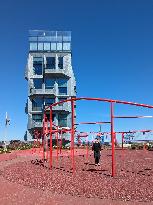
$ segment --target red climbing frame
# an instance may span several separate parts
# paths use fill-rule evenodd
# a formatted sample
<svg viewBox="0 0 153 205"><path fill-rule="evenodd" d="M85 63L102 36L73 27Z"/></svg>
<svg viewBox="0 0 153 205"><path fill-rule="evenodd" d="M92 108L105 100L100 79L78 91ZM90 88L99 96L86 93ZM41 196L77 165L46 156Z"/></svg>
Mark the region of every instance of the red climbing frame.
<svg viewBox="0 0 153 205"><path fill-rule="evenodd" d="M79 145L80 143L80 138L86 138L86 160L88 161L89 154L88 145L88 134L86 133L81 133L76 136L78 139Z"/></svg>
<svg viewBox="0 0 153 205"><path fill-rule="evenodd" d="M50 131L49 129L50 135L50 168L52 168L52 139L53 129L52 112L52 108L57 105L67 102L71 102L71 111L72 115L71 122L72 126L70 132L71 130L71 155L73 174L75 170L74 155L74 136L75 132L74 125L74 117L75 113L74 102L81 100L98 101L110 103L110 115L111 129L111 133L112 151L112 177L116 176L115 175L115 153L114 132L114 119L117 118L123 118L125 117L114 116L114 104L116 103L130 105L143 107L148 108L153 108L153 106L151 105L137 103L124 101L118 100L107 99L101 98L93 98L84 97L80 98L73 98L61 101L53 104L45 108L45 112L49 107L50 111ZM133 118L140 118L144 116L142 116L136 116ZM45 113L44 115L44 120L45 122ZM44 133L44 128L43 131ZM42 123L44 124L46 123Z"/></svg>
<svg viewBox="0 0 153 205"><path fill-rule="evenodd" d="M74 125L88 124L92 125L91 124L93 125L94 124L107 124L111 122L81 122ZM77 138L82 138L83 137L87 138L88 136L89 135L85 132L80 132L80 133L78 136L77 134ZM88 145L88 141L86 138L86 158L88 161L89 151ZM84 134L84 136L79 135L81 134L82 133Z"/></svg>

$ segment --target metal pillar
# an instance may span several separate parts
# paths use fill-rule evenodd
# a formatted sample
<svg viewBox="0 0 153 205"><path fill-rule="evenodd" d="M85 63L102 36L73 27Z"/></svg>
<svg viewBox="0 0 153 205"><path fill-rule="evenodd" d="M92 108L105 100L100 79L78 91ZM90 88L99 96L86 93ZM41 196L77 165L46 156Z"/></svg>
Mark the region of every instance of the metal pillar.
<svg viewBox="0 0 153 205"><path fill-rule="evenodd" d="M88 135L86 138L86 158L88 162L89 151L88 142Z"/></svg>
<svg viewBox="0 0 153 205"><path fill-rule="evenodd" d="M115 148L114 143L115 145L114 140L114 105L112 101L111 103L111 135L112 149L112 177L114 177L115 173Z"/></svg>
<svg viewBox="0 0 153 205"><path fill-rule="evenodd" d="M62 148L62 139L63 131L61 129L61 133L60 146L60 155L62 152L61 153Z"/></svg>
<svg viewBox="0 0 153 205"><path fill-rule="evenodd" d="M57 164L58 162L58 136L59 132L58 134L58 129L57 127L56 138L56 142L57 148L56 152Z"/></svg>
<svg viewBox="0 0 153 205"><path fill-rule="evenodd" d="M50 105L50 170L52 167L52 123L53 125L52 120L52 108Z"/></svg>
<svg viewBox="0 0 153 205"><path fill-rule="evenodd" d="M45 149L44 151L45 143L45 139L44 141L45 135L45 113L43 116L43 127L42 138L42 142L43 154L42 152L43 156L43 162L45 158Z"/></svg>
<svg viewBox="0 0 153 205"><path fill-rule="evenodd" d="M123 150L124 138L124 133L122 131L122 150Z"/></svg>
<svg viewBox="0 0 153 205"><path fill-rule="evenodd" d="M72 125L71 132L71 154L72 166L73 174L74 172L74 168L75 170L74 165L74 101L72 98L71 105L71 110L72 114L71 123L72 124L71 127Z"/></svg>

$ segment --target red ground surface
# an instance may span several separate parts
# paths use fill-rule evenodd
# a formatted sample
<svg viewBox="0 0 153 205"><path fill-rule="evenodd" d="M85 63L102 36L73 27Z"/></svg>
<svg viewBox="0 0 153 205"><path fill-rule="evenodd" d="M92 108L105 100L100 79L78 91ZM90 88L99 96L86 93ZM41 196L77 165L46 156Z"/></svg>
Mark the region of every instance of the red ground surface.
<svg viewBox="0 0 153 205"><path fill-rule="evenodd" d="M84 153L82 150L76 152L75 163L76 161L76 173L73 177L70 167L70 163L69 152L64 152L64 157L60 157L57 164L55 156L54 158L54 165L53 170L49 170L46 163L44 168L40 163L34 163L36 159L40 158L40 153L38 151L32 155L30 151L17 151L10 154L0 154L0 194L1 200L0 204L68 204L98 204L106 204L125 204L129 205L134 204L153 204L153 152L143 151L131 151L125 150L123 156L121 151L116 151L116 178L111 178L111 154L110 150L102 150L101 165L100 167L96 167L92 164L94 162L92 153L90 153L88 164L85 156L76 156ZM56 150L53 155L56 156Z"/></svg>

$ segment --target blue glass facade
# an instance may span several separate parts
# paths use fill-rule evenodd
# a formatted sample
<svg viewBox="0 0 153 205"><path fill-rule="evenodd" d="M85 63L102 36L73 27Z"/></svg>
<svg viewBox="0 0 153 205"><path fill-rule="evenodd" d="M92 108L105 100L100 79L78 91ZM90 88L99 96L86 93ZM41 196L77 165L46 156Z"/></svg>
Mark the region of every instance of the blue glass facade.
<svg viewBox="0 0 153 205"><path fill-rule="evenodd" d="M45 81L45 89L53 89L56 81L56 79L46 78Z"/></svg>
<svg viewBox="0 0 153 205"><path fill-rule="evenodd" d="M28 128L27 132L29 136L32 136L33 130L36 129L41 130L43 125L43 110L45 105L46 111L46 115L48 119L50 119L48 106L56 102L64 100L74 96L76 96L75 87L76 85L75 78L73 73L71 57L72 59L71 46L71 32L65 31L41 31L33 30L29 32L29 43L30 47L29 51L28 60L26 68L25 76L28 81L28 99L27 104L28 124ZM53 120L55 124L61 127L71 127L71 107L70 103L64 103L54 107L53 112Z"/></svg>
<svg viewBox="0 0 153 205"><path fill-rule="evenodd" d="M55 57L46 57L46 69L55 69Z"/></svg>
<svg viewBox="0 0 153 205"><path fill-rule="evenodd" d="M41 57L34 57L33 60L33 74L36 75L42 75L43 71L43 58Z"/></svg>
<svg viewBox="0 0 153 205"><path fill-rule="evenodd" d="M29 32L30 36L29 38L30 44L30 51L64 51L68 52L71 51L71 32L67 31L31 31Z"/></svg>
<svg viewBox="0 0 153 205"><path fill-rule="evenodd" d="M37 98L39 97L32 99L32 110L35 111L41 111L43 107L43 99L41 98Z"/></svg>
<svg viewBox="0 0 153 205"><path fill-rule="evenodd" d="M47 96L44 100L45 102L45 106L48 106L54 103L55 103L55 98L52 98L48 97L47 99Z"/></svg>
<svg viewBox="0 0 153 205"><path fill-rule="evenodd" d="M36 79L37 78L33 79L34 87L36 89L42 89L42 87L43 79L38 78Z"/></svg>
<svg viewBox="0 0 153 205"><path fill-rule="evenodd" d="M32 120L35 122L42 122L42 114L32 114Z"/></svg>

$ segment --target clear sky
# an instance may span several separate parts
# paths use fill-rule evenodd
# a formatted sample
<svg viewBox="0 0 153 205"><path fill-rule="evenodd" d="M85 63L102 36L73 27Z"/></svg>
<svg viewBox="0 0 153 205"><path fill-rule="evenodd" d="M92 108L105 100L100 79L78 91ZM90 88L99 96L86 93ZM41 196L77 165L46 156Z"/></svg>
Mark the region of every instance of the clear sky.
<svg viewBox="0 0 153 205"><path fill-rule="evenodd" d="M68 30L72 31L73 60L73 67L77 82L77 96L110 98L143 103L153 104L153 8L153 0L147 0L78 0L74 1L70 0L60 0L56 1L50 0L6 0L0 2L0 46L0 73L1 77L0 84L1 92L0 96L1 100L0 107L0 140L3 140L5 119L5 112L7 111L11 119L11 124L8 131L8 139L22 139L26 130L27 118L24 112L27 95L27 83L24 79L24 72L26 64L28 52L28 30L32 29L61 30ZM108 105L95 103L79 102L77 111L78 121L96 121L109 120ZM153 119L138 119L136 120L119 120L115 121L115 126L116 130L128 129L140 129L153 128ZM116 113L124 115L128 114L137 115L141 114L153 115L153 110L133 108L126 106L119 106L117 105L115 109ZM89 126L79 128L88 130ZM91 130L96 129L91 126Z"/></svg>

